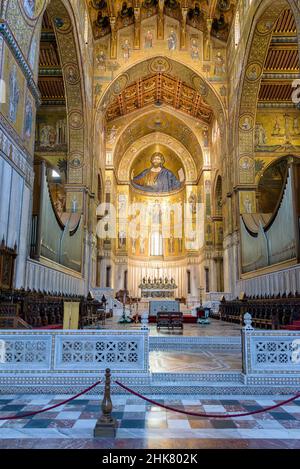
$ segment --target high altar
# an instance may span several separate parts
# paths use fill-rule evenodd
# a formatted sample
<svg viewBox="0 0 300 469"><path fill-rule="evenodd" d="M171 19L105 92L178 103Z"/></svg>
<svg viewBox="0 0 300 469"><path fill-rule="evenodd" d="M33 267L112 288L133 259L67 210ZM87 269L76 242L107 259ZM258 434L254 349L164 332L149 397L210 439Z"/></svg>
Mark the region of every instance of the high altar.
<svg viewBox="0 0 300 469"><path fill-rule="evenodd" d="M162 300L173 299L175 298L175 293L177 286L173 278L170 281L167 277L163 280L162 278L158 279L151 279L149 276L149 279L143 278L142 282L139 286L141 291L141 295L142 299L158 299Z"/></svg>

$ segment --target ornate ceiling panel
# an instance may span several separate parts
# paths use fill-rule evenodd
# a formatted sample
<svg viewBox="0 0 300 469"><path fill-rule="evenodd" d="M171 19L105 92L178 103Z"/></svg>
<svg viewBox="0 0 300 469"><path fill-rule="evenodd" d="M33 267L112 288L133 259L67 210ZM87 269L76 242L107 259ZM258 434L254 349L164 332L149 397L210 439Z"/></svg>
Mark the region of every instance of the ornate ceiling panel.
<svg viewBox="0 0 300 469"><path fill-rule="evenodd" d="M297 31L294 16L290 9L285 9L280 16L275 26L271 42L265 63L264 72L260 88L259 99L260 104L268 102L287 102L291 103L293 89L292 86L292 81L297 78L300 70L299 61L299 54L297 44Z"/></svg>
<svg viewBox="0 0 300 469"><path fill-rule="evenodd" d="M286 34L296 35L297 31L295 20L294 16L290 9L286 9L280 17L275 27L274 31L274 35L283 35L281 34L288 35Z"/></svg>
<svg viewBox="0 0 300 469"><path fill-rule="evenodd" d="M211 122L213 114L211 109L205 102L203 97L195 90L180 80L172 76L165 73L157 73L136 81L125 88L112 103L107 110L106 117L108 122L112 121L117 118L150 104L157 104L158 106L164 103L186 113L191 116L199 119L208 124Z"/></svg>
<svg viewBox="0 0 300 469"><path fill-rule="evenodd" d="M272 44L269 51L266 62L265 67L265 71L269 72L276 71L299 71L299 56L297 48L293 44L289 45L276 44Z"/></svg>
<svg viewBox="0 0 300 469"><path fill-rule="evenodd" d="M185 16L187 24L202 31L206 31L208 19L211 26L211 34L221 40L227 41L235 10L236 0L173 0L138 0L134 1L130 0L126 1L120 0L88 0L89 7L95 40L111 33L111 25L110 18L115 18L115 25L117 30L124 28L135 23L136 19L143 20L160 13L177 20L182 23Z"/></svg>
<svg viewBox="0 0 300 469"><path fill-rule="evenodd" d="M291 97L293 89L290 83L286 83L281 83L276 84L272 83L270 84L264 83L261 85L260 94L260 101L283 102L291 101Z"/></svg>
<svg viewBox="0 0 300 469"><path fill-rule="evenodd" d="M43 104L60 105L65 104L65 94L63 76L62 70L60 62L58 49L53 28L52 23L46 11L43 17L41 38L39 62L39 81L38 83L42 101Z"/></svg>
<svg viewBox="0 0 300 469"><path fill-rule="evenodd" d="M39 89L41 93L43 103L47 102L48 104L53 101L53 105L59 101L64 101L65 97L64 85L62 77L39 77Z"/></svg>

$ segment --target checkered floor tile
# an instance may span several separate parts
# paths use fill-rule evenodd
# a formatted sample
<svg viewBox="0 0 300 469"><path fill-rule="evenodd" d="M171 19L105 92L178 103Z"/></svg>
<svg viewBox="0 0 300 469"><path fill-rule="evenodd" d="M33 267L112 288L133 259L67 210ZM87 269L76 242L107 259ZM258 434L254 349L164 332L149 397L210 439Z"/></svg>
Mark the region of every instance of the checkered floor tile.
<svg viewBox="0 0 300 469"><path fill-rule="evenodd" d="M300 399L294 402L269 412L238 418L230 418L225 420L201 418L196 416L190 416L167 410L158 406L151 405L137 398L122 396L114 396L113 401L114 406L113 415L119 424L115 440L123 441L133 439L150 440L154 442L176 440L205 440L209 439L234 440L268 439L273 440L296 440L300 442ZM76 439L93 440L93 430L100 413L100 402L95 398L82 398L52 410L26 419L0 421L0 447L5 446L5 442L20 440ZM199 399L199 396L186 398L164 399L160 398L159 402L185 411L204 413L244 413L272 405L283 400L281 397L250 399L223 398L219 400L211 399ZM66 396L52 396L40 398L39 396L5 396L0 398L0 417L17 415L48 407L64 400Z"/></svg>

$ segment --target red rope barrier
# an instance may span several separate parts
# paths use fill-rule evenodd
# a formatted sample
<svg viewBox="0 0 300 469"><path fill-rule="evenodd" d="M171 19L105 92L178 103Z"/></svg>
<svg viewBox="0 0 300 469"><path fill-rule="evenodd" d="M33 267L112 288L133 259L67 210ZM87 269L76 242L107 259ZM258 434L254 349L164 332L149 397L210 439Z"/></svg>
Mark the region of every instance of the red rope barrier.
<svg viewBox="0 0 300 469"><path fill-rule="evenodd" d="M300 393L289 399L272 406L254 411L243 413L231 414L227 415L221 414L217 414L197 413L178 409L159 403L140 394L129 388L123 384L118 381L114 382L128 392L156 406L175 412L182 414L203 418L220 419L225 419L242 417L254 415L270 411L280 407L294 401L300 397Z"/></svg>
<svg viewBox="0 0 300 469"><path fill-rule="evenodd" d="M94 384L88 388L74 396L60 403L54 405L45 409L25 414L22 414L14 416L0 417L0 421L7 420L14 420L23 419L37 415L41 413L44 413L54 409L70 402L87 393L94 388L100 384L101 384L101 381L99 381Z"/></svg>

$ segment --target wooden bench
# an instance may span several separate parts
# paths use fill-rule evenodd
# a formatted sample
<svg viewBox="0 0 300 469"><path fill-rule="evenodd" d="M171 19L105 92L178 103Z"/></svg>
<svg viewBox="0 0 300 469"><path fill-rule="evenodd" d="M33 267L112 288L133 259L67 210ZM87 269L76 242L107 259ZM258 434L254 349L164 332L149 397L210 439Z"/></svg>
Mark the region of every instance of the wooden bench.
<svg viewBox="0 0 300 469"><path fill-rule="evenodd" d="M158 312L157 315L157 329L159 329L162 327L166 327L169 329L179 328L183 329L183 313L177 312Z"/></svg>

